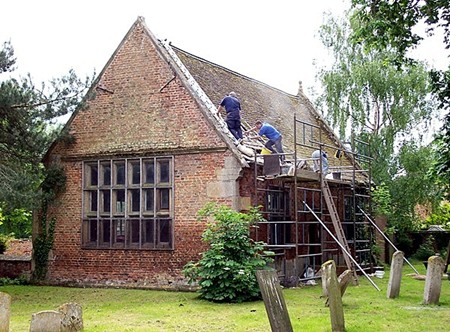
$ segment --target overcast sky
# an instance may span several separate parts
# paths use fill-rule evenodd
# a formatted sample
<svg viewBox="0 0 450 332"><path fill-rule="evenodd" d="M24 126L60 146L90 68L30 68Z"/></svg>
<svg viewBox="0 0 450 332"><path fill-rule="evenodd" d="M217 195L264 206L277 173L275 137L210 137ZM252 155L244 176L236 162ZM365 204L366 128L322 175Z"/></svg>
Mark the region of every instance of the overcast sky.
<svg viewBox="0 0 450 332"><path fill-rule="evenodd" d="M138 0L116 1L80 0L74 1L52 0L9 0L1 4L0 42L11 41L17 58L18 74L30 73L36 82L47 81L65 74L73 68L78 76L92 75L93 71L100 72L139 15L144 17L148 27L159 39L166 39L186 51L292 94L297 94L299 80L303 82L304 91L313 86L316 69L313 65L314 60L321 64L331 62L327 50L323 48L317 36L317 32L323 20L323 12L330 12L340 17L349 6L350 0L230 0L226 1L210 0ZM428 47L435 55L439 53L432 47Z"/></svg>
<svg viewBox="0 0 450 332"><path fill-rule="evenodd" d="M322 21L323 12L330 11L340 15L347 7L348 1L334 0L301 1L297 0L230 0L226 1L208 0L110 1L80 0L75 1L47 0L13 0L2 3L2 13L0 21L0 42L11 40L18 61L17 66L20 73L30 73L38 81L46 81L63 75L73 68L78 75L83 77L95 71L99 73L139 15L144 17L148 27L159 39L168 39L174 45L203 58L293 94L298 91L298 81L302 79L304 88L314 85L314 73L313 60L324 58L326 52L315 35Z"/></svg>

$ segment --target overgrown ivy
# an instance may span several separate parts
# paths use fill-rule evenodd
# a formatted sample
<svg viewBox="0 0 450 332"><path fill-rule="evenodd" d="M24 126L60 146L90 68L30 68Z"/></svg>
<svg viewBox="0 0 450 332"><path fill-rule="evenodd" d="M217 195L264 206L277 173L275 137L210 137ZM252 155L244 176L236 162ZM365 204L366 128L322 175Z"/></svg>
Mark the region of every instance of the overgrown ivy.
<svg viewBox="0 0 450 332"><path fill-rule="evenodd" d="M254 241L250 236L250 227L254 226L255 222L263 219L257 208L252 208L249 213L240 213L226 206L221 206L210 203L199 211L199 218L212 217L213 221L209 222L202 236L202 240L209 244L210 248L202 254L202 258L197 262L189 262L184 268L183 273L188 278L190 283L199 283L201 297L207 300L218 302L241 302L255 300L261 297L255 273L257 269L264 269L271 260L270 255L274 253L264 251L264 242Z"/></svg>
<svg viewBox="0 0 450 332"><path fill-rule="evenodd" d="M50 250L53 248L56 219L52 218L48 219L48 211L50 206L54 201L56 195L65 189L66 180L66 176L63 169L60 165L52 165L47 170L46 176L41 186L42 193L41 206L38 216L38 231L33 241L33 258L35 265L32 278L34 282L45 280L48 270L48 261Z"/></svg>

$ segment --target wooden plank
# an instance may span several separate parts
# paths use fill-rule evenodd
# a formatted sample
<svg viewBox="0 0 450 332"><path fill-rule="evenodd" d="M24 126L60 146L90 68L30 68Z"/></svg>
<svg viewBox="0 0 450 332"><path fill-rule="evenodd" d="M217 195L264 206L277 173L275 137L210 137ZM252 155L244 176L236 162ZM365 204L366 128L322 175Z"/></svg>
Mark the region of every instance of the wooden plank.
<svg viewBox="0 0 450 332"><path fill-rule="evenodd" d="M275 270L258 270L256 273L257 280L259 285L272 331L281 332L291 332L293 331L288 312L281 287Z"/></svg>

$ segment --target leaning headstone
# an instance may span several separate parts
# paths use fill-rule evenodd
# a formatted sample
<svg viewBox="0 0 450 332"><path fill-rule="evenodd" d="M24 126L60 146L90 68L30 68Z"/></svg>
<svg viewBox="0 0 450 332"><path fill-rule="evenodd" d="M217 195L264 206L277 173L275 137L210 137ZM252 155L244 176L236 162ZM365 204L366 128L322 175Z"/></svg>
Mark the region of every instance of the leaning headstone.
<svg viewBox="0 0 450 332"><path fill-rule="evenodd" d="M334 260L329 260L322 265L323 270L323 274L325 274L327 290L328 294L328 303L330 310L330 314L332 329L333 332L345 332L345 325L341 291L336 273L336 268Z"/></svg>
<svg viewBox="0 0 450 332"><path fill-rule="evenodd" d="M341 293L341 297L344 295L347 288L353 278L353 274L352 270L346 270L338 277L338 281L340 286Z"/></svg>
<svg viewBox="0 0 450 332"><path fill-rule="evenodd" d="M10 314L11 301L11 297L10 295L6 293L0 292L0 332L9 332Z"/></svg>
<svg viewBox="0 0 450 332"><path fill-rule="evenodd" d="M270 323L272 331L283 332L291 332L293 331L286 305L280 284L275 270L257 270L256 275Z"/></svg>
<svg viewBox="0 0 450 332"><path fill-rule="evenodd" d="M424 299L423 304L438 304L441 290L443 269L444 269L444 262L441 256L431 256L428 260L427 270L425 284L424 295Z"/></svg>
<svg viewBox="0 0 450 332"><path fill-rule="evenodd" d="M83 329L82 308L79 304L75 303L65 303L58 308L58 311L64 315L61 322L61 332L75 332L82 331Z"/></svg>
<svg viewBox="0 0 450 332"><path fill-rule="evenodd" d="M338 278L339 285L341 293L341 299L343 296L348 286L352 280L353 275L352 270L345 270ZM322 278L322 285L326 290L327 285L326 280L326 278ZM325 306L329 306L329 302L328 295L325 304ZM329 291L326 291L327 295ZM325 289L324 292L325 293Z"/></svg>
<svg viewBox="0 0 450 332"><path fill-rule="evenodd" d="M387 298L395 298L399 297L402 274L403 263L404 257L404 253L400 251L396 251L392 257L390 273L387 292Z"/></svg>
<svg viewBox="0 0 450 332"><path fill-rule="evenodd" d="M61 323L63 318L63 314L61 312L48 310L49 311L43 311L33 314L32 313L32 317L30 327L30 332L60 332L61 328Z"/></svg>

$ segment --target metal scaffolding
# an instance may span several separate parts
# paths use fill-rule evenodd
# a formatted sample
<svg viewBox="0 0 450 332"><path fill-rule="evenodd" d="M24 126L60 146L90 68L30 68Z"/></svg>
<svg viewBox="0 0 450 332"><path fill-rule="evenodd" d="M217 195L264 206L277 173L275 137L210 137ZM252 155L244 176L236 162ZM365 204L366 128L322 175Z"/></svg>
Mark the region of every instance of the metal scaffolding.
<svg viewBox="0 0 450 332"><path fill-rule="evenodd" d="M294 118L294 149L290 163L280 163L278 155L270 155L256 154L254 161L254 179L255 193L252 203L256 206L262 206L262 213L267 221L258 223L255 236L257 240L265 241L267 248L275 253L275 266L283 283L288 286L303 283L316 283L315 279L319 278L321 264L331 259L335 261L338 268L342 270L349 269L355 270L355 265L367 271L373 267L371 247L374 240L372 226L358 207L371 211L371 189L370 158L368 152L368 144L353 139L350 148L325 143L322 139L323 135L321 127ZM342 158L346 158L346 165L330 166L331 177L320 171L316 172L301 166L313 161L322 170L324 165L321 157L317 160L307 157L317 150L321 152L333 150ZM334 232L331 236L325 231L326 227ZM352 257L345 256L344 251L351 253Z"/></svg>

